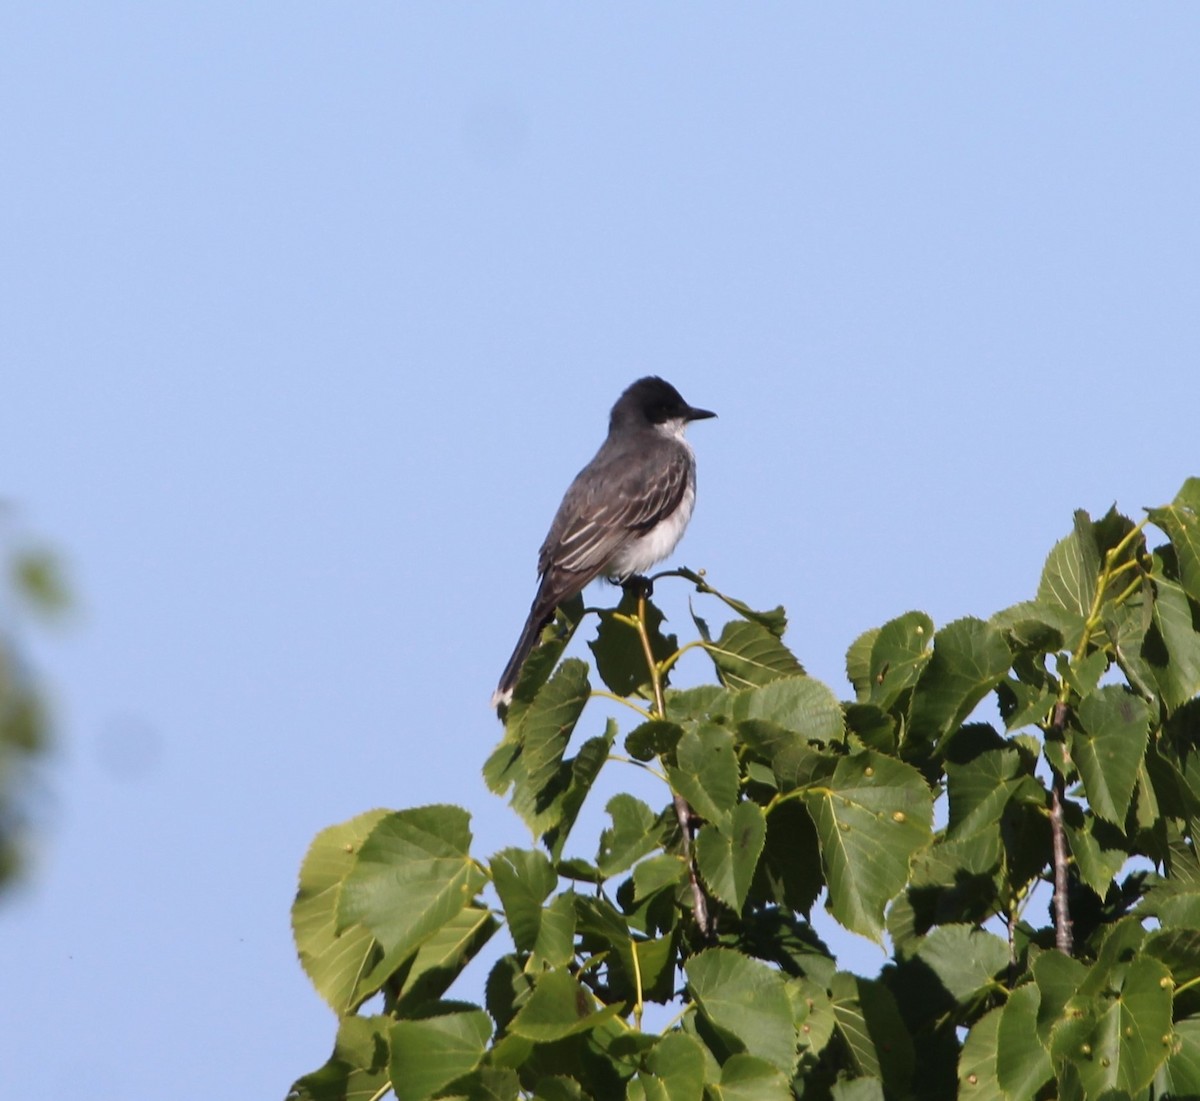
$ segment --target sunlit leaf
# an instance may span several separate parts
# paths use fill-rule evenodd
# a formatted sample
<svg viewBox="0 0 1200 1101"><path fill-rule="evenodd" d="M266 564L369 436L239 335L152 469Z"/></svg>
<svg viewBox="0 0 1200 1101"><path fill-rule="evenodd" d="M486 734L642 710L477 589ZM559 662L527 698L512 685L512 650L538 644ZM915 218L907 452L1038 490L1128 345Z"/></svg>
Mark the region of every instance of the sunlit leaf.
<svg viewBox="0 0 1200 1101"><path fill-rule="evenodd" d="M829 909L845 927L879 942L882 938L884 907L906 884L911 856L931 841L932 795L917 769L871 751L841 760L827 785L807 791L804 799L817 829L829 892Z"/></svg>
<svg viewBox="0 0 1200 1101"><path fill-rule="evenodd" d="M692 957L685 965L689 989L699 1009L713 1025L736 1040L744 1052L765 1060L774 1067L789 1074L795 1061L797 1040L790 1003L783 979L779 972L738 952L722 948L712 948Z"/></svg>
<svg viewBox="0 0 1200 1101"><path fill-rule="evenodd" d="M492 1031L492 1021L484 1010L473 1009L415 1020L398 1020L389 1029L390 1059L389 1075L397 1101L424 1101L437 1095L445 1086L474 1069L481 1061Z"/></svg>

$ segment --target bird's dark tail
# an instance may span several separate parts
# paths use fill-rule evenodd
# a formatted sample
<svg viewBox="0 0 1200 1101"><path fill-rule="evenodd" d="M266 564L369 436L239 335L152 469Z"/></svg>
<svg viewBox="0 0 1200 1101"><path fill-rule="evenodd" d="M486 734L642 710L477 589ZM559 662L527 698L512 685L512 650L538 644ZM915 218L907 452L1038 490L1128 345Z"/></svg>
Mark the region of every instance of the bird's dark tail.
<svg viewBox="0 0 1200 1101"><path fill-rule="evenodd" d="M526 660L538 641L542 630L553 618L557 601L548 604L549 597L544 584L539 590L515 648L505 668L491 701L493 708L510 703L514 689Z"/></svg>

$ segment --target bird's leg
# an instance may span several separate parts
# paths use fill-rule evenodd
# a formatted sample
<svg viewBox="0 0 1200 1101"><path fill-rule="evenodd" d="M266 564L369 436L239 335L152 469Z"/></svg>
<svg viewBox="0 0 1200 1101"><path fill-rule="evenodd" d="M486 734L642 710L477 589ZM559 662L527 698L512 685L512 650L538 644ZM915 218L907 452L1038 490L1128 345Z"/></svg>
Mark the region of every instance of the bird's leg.
<svg viewBox="0 0 1200 1101"><path fill-rule="evenodd" d="M622 588L627 592L641 600L649 599L653 594L653 582L646 576L635 574L621 582Z"/></svg>

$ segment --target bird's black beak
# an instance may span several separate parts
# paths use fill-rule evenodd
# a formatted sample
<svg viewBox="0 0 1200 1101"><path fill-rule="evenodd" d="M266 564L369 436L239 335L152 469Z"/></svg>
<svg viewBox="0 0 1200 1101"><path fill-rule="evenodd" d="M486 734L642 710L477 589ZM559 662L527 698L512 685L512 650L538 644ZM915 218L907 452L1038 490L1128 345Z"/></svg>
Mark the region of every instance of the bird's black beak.
<svg viewBox="0 0 1200 1101"><path fill-rule="evenodd" d="M703 419L713 418L718 415L714 412L688 406L685 417L688 422Z"/></svg>

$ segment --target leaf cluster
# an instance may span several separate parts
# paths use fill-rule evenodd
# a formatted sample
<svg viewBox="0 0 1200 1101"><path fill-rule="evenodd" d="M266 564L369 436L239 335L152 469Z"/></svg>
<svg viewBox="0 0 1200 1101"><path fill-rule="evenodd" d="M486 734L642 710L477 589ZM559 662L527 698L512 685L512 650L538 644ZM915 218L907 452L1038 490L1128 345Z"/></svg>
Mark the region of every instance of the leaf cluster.
<svg viewBox="0 0 1200 1101"><path fill-rule="evenodd" d="M579 601L562 609L524 670L484 777L530 828L534 844L474 858L468 813L451 805L369 813L320 833L304 862L292 920L302 965L340 1020L333 1057L293 1086L293 1098L423 1098L860 1101L960 1097L1113 1101L1200 1096L1200 864L1195 841L1200 785L1200 479L1189 480L1173 502L1136 523L1112 511L1095 522L1082 512L1048 557L1034 598L985 619L965 618L938 628L923 612L908 612L858 637L846 654L852 701L808 676L785 643L784 610L756 611L687 570L673 573L733 616L717 633L693 611L696 638L681 647L643 591L598 614L592 667L562 652L586 615ZM619 793L605 807L608 824L590 844L576 836L580 810L607 765L647 769L662 781L662 806ZM809 923L819 903L846 929L892 948L888 965L870 978L844 971ZM472 1002L448 999L453 981L501 929L506 948ZM694 648L711 659L714 683L678 691L669 682L680 656ZM633 720L593 719L598 699L622 701ZM661 1005L666 1026L647 1028L647 1005ZM1151 523L1167 540L1151 551L1145 535Z"/></svg>

